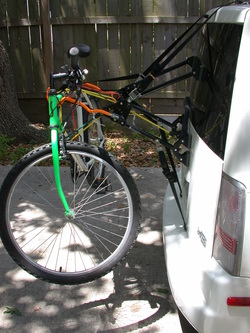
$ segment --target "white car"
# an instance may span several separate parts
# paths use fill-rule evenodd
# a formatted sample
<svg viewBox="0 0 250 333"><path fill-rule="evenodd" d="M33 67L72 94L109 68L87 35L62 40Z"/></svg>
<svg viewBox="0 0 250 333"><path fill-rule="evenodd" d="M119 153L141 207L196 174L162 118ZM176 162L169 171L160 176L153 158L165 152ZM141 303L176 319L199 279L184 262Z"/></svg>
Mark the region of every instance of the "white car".
<svg viewBox="0 0 250 333"><path fill-rule="evenodd" d="M189 109L188 133L190 141L189 153L189 163L180 167L179 173L182 189L181 205L186 227L169 185L164 200L163 223L164 246L169 283L180 314L183 331L189 326L194 332L207 333L250 333L250 327L250 5L234 5L220 8L202 29L197 53L205 76L199 79L193 77L190 92L190 98L186 98L186 108Z"/></svg>

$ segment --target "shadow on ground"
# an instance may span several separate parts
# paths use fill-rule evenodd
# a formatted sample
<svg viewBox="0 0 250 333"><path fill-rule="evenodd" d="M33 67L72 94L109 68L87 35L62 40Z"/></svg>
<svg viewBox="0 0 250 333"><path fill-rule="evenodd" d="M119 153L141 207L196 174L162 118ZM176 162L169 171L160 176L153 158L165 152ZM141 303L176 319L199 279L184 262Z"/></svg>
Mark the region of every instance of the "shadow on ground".
<svg viewBox="0 0 250 333"><path fill-rule="evenodd" d="M166 186L166 182L160 169L142 168L134 168L130 170L134 177L138 186L142 203L142 230L134 247L119 267L101 279L85 285L73 286L60 286L37 280L20 269L11 259L1 245L0 252L1 281L0 292L0 332L34 332L38 333L51 332L84 332L88 333L103 332L144 332L151 333L162 332L181 333L173 299L168 285L162 243L162 204ZM4 313L8 307L12 313Z"/></svg>

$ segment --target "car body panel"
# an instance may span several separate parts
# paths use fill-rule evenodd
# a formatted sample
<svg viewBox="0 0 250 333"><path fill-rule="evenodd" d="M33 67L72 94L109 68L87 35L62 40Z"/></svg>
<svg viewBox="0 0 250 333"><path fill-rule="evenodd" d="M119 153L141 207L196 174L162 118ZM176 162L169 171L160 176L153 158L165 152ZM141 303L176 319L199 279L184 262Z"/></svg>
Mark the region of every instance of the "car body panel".
<svg viewBox="0 0 250 333"><path fill-rule="evenodd" d="M190 174L189 193L188 191L186 218L189 230L189 237L198 242L205 250L204 255L211 257L213 243L214 225L210 221L215 221L219 195L223 161L214 153L213 153L199 137L196 133L192 125L190 124L190 130L189 130L192 140L190 152L190 168L189 170ZM207 208L209 203L209 210Z"/></svg>
<svg viewBox="0 0 250 333"><path fill-rule="evenodd" d="M250 94L248 81L250 77L250 6L229 6L218 10L215 15L211 18L211 22L219 23L244 24L241 39L234 83L224 158L220 157L210 149L198 134L190 120L188 131L191 139L190 156L190 162L188 166L181 165L178 173L184 195L180 200L187 227L185 231L181 215L169 185L164 199L163 222L163 229L164 247L168 277L173 296L178 307L184 316L198 332L205 333L218 332L222 333L249 332L250 322L250 307L243 307L227 306L227 297L250 297L250 223L250 168ZM213 257L213 250L215 227L222 175L225 173L243 184L246 189L245 227L243 237L241 267L239 276L234 276L225 271ZM214 13L213 9L208 14Z"/></svg>

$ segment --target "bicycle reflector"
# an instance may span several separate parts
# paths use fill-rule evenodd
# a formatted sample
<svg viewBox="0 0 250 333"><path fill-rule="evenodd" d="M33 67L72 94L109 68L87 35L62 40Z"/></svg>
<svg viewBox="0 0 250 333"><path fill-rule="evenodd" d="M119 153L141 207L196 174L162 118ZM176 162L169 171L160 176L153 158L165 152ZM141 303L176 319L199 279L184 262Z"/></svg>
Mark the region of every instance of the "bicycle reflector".
<svg viewBox="0 0 250 333"><path fill-rule="evenodd" d="M224 173L222 179L216 220L214 241L213 256L226 271L232 275L239 276L241 264L242 248L244 226L245 206L245 201L246 197L245 192L245 188L242 183L235 180Z"/></svg>

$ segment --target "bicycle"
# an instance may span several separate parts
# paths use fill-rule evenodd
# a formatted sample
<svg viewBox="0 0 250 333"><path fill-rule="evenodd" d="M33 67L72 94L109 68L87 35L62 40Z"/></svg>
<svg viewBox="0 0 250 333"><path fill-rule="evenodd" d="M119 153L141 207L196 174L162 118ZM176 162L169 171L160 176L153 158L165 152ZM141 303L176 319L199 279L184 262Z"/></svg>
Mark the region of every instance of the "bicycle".
<svg viewBox="0 0 250 333"><path fill-rule="evenodd" d="M191 57L176 65L164 69L176 55L201 28L209 20L210 16L191 33L199 20L186 31L157 59L141 74L127 76L125 79L137 79L132 83L117 91L105 91L92 84L86 82L78 63L79 58L88 56L88 47L84 44L73 47L69 50L72 71L64 73L51 74L48 94L51 137L51 143L38 148L25 155L10 171L1 188L1 203L0 230L3 244L13 259L25 270L37 277L50 282L61 284L75 284L88 282L98 278L112 270L125 256L135 241L140 228L140 197L133 179L127 169L103 148L78 141L70 141L76 132L66 134L58 109L65 101L69 101L98 117L104 116L121 125L136 131L156 141L157 150L164 174L169 181L179 208L180 208L176 185L181 189L173 159L173 154L184 164L188 164L189 148L190 139L187 134L187 122L192 113L192 106L189 99L185 100L185 115L179 117L172 123L156 115L149 112L138 104L137 100L142 96L157 89L194 76L198 79L207 79L209 72L202 65L197 57ZM155 78L182 66L190 66L190 72L154 87L148 88ZM82 89L86 95L106 100L106 107L92 109L78 99ZM158 129L158 136L138 127L135 122L138 117ZM54 87L57 79L66 79L59 95ZM173 144L167 139L170 126L171 134L175 139ZM72 97L67 96L67 89L76 91L76 95ZM129 119L129 114L133 116L132 123ZM185 36L190 32L191 36Z"/></svg>
<svg viewBox="0 0 250 333"><path fill-rule="evenodd" d="M70 74L69 76L70 78L67 83L63 83L61 87L57 91L58 95L61 92L65 98L64 97L63 103L59 103L60 111L60 119L64 126L65 127L72 114L73 126L73 131L67 136L72 140L78 140L84 142L90 143L104 147L105 139L102 120L100 117L96 117L94 113L91 114L78 104L74 103L77 101L83 103L91 109L99 109L99 104L98 100L99 96L94 93L92 95L88 95L84 90L84 86L80 86L76 87L74 83L74 78L75 74L74 71L70 72L68 65L62 67L63 71ZM88 69L83 69L82 74L82 81L85 81L88 73ZM85 57L90 56L90 48L85 44ZM68 108L71 110L68 114L67 108L62 108L65 104L69 104ZM68 58L71 58L69 52L70 50L67 51ZM63 113L67 113L65 118L63 119ZM48 101L48 93L49 89L48 87L47 96Z"/></svg>

